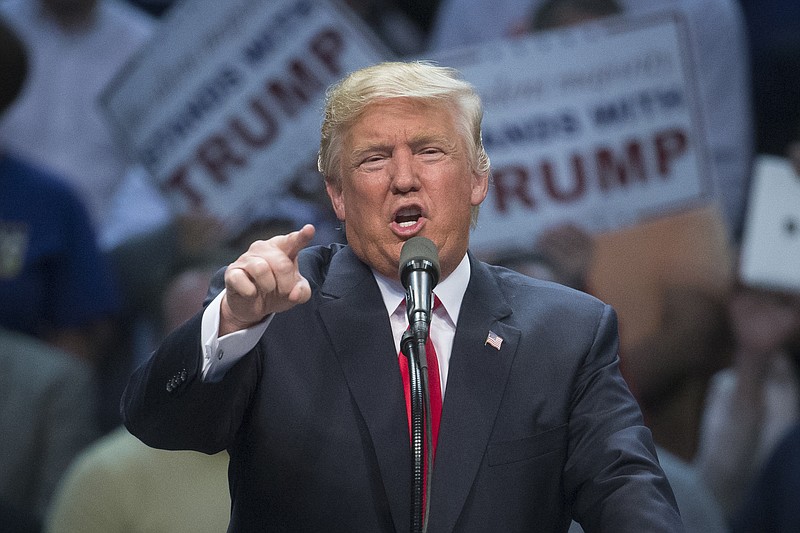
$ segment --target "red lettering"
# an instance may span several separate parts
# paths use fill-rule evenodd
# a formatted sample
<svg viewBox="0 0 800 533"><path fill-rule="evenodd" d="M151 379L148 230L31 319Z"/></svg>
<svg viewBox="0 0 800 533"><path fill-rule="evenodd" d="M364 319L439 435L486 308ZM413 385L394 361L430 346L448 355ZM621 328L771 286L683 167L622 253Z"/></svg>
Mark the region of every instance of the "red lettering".
<svg viewBox="0 0 800 533"><path fill-rule="evenodd" d="M665 177L669 174L672 162L686 152L688 142L686 134L680 130L674 129L658 133L654 140L656 151L658 167L658 171L661 176Z"/></svg>
<svg viewBox="0 0 800 533"><path fill-rule="evenodd" d="M495 199L497 211L502 213L507 211L509 202L515 198L528 208L535 208L535 200L529 195L527 185L529 176L527 171L524 167L518 166L508 166L492 172L495 189Z"/></svg>
<svg viewBox="0 0 800 533"><path fill-rule="evenodd" d="M225 138L220 135L213 135L199 146L196 154L198 162L207 170L214 180L220 183L227 183L229 179L225 168L232 167L241 167L245 166L247 162L246 158L235 153Z"/></svg>
<svg viewBox="0 0 800 533"><path fill-rule="evenodd" d="M573 154L571 157L573 183L571 189L567 190L563 190L559 187L558 182L554 177L553 173L552 164L548 161L543 161L540 166L548 196L554 200L560 202L570 202L579 198L584 194L586 186L586 176L583 161L579 154Z"/></svg>
<svg viewBox="0 0 800 533"><path fill-rule="evenodd" d="M616 186L625 186L629 184L629 179L631 175L640 182L645 182L647 178L641 145L638 141L630 141L625 148L626 156L620 160L616 159L613 149L607 148L599 148L596 152L597 173L600 190L606 191Z"/></svg>
<svg viewBox="0 0 800 533"><path fill-rule="evenodd" d="M261 134L255 133L246 126L243 119L236 117L230 120L229 124L232 131L237 134L239 138L252 147L264 147L269 145L277 136L278 126L272 115L262 102L254 98L250 102L250 107L258 118L262 128Z"/></svg>
<svg viewBox="0 0 800 533"><path fill-rule="evenodd" d="M203 207L203 198L201 194L188 183L188 169L186 165L180 165L170 176L166 181L162 183L161 188L164 192L169 193L175 190L183 193L193 207Z"/></svg>
<svg viewBox="0 0 800 533"><path fill-rule="evenodd" d="M310 45L310 49L313 55L325 65L330 74L339 77L342 73L342 67L338 62L343 46L343 40L341 35L336 31L332 29L328 29L322 31L315 36Z"/></svg>
<svg viewBox="0 0 800 533"><path fill-rule="evenodd" d="M506 213L515 200L528 209L536 209L542 199L562 204L578 202L586 198L588 190L604 192L646 185L656 170L663 179L667 179L675 161L688 151L688 137L684 131L675 129L658 132L646 142L638 139L629 139L617 147L601 146L584 153L575 152L565 157L563 166L559 157L557 166L552 160L543 159L533 162L530 166L512 165L493 170L495 207L498 213ZM540 185L543 196L537 192ZM559 174L563 169L564 175Z"/></svg>
<svg viewBox="0 0 800 533"><path fill-rule="evenodd" d="M308 103L314 94L324 88L322 81L313 75L312 71L301 60L293 59L289 65L289 74L292 76L290 82L284 83L280 81L274 80L268 83L268 91L275 99L287 115L293 116Z"/></svg>
<svg viewBox="0 0 800 533"><path fill-rule="evenodd" d="M308 51L297 57L292 58L287 62L286 71L281 78L265 81L262 93L253 96L249 101L249 106L242 115L229 117L224 127L211 134L199 144L192 159L177 169L161 186L166 191L173 192L177 191L184 195L192 206L202 207L204 198L200 190L190 184L191 171L202 170L209 175L204 179L210 179L219 184L229 184L236 174L235 170L246 166L255 149L263 149L274 142L280 133L280 114L291 117L301 112L315 96L323 91L328 81L326 73L339 78L344 72L339 60L345 43L341 34L332 29L325 29L316 34L308 43Z"/></svg>

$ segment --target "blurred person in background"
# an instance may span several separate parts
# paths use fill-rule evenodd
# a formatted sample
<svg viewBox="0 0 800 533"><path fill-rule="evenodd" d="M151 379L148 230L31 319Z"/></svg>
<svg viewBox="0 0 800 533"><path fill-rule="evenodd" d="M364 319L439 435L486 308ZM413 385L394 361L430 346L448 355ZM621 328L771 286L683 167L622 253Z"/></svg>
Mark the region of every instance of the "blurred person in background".
<svg viewBox="0 0 800 533"><path fill-rule="evenodd" d="M398 2L391 0L346 0L345 4L355 12L389 49L394 55L402 57L421 53L425 49L426 41L425 34L421 26L402 9L398 6Z"/></svg>
<svg viewBox="0 0 800 533"><path fill-rule="evenodd" d="M86 206L101 241L106 228L111 225L111 206L114 195L133 164L117 141L101 111L98 98L111 79L150 36L152 21L148 15L126 3L116 0L5 0L0 3L0 13L16 31L28 48L30 57L30 73L19 97L0 122L0 138L8 150L63 177L76 191Z"/></svg>
<svg viewBox="0 0 800 533"><path fill-rule="evenodd" d="M700 446L696 462L708 484L714 491L728 517L735 515L749 486L788 429L800 419L800 295L744 286L734 289L728 308L734 335L732 365L715 375L710 387L702 425Z"/></svg>
<svg viewBox="0 0 800 533"><path fill-rule="evenodd" d="M55 493L45 519L44 530L49 533L216 533L227 530L230 513L230 499L227 480L228 454L224 451L211 455L190 451L166 451L148 447L120 426L80 454L71 465ZM183 266L170 276L161 294L160 305L160 334L164 335L185 321L201 308L211 277L217 266L209 262L198 261Z"/></svg>
<svg viewBox="0 0 800 533"><path fill-rule="evenodd" d="M800 122L800 3L795 0L739 0L746 18L753 69L753 100L757 149L758 154L785 155L787 146L798 139L797 126Z"/></svg>
<svg viewBox="0 0 800 533"><path fill-rule="evenodd" d="M36 531L58 481L74 456L98 436L93 371L100 355L110 319L117 307L113 280L97 248L92 226L81 203L65 183L18 158L5 153L0 145L0 275L0 358L0 481L0 523L5 531ZM27 75L27 55L24 45L13 30L0 20L0 116L16 97Z"/></svg>
<svg viewBox="0 0 800 533"><path fill-rule="evenodd" d="M0 142L0 226L0 301L7 303L0 308L0 326L39 338L95 365L102 358L114 316L119 308L118 292L112 271L97 245L96 234L83 204L65 181L6 151L6 147ZM0 118L13 102L26 82L29 62L25 46L11 26L2 22L0 54L3 75L0 81Z"/></svg>
<svg viewBox="0 0 800 533"><path fill-rule="evenodd" d="M795 424L781 439L758 474L754 483L750 486L742 505L738 509L732 521L731 533L797 533L800 522L800 507L797 503L800 499L800 424Z"/></svg>
<svg viewBox="0 0 800 533"><path fill-rule="evenodd" d="M156 17L160 17L164 15L176 0L127 0L132 4L152 15Z"/></svg>
<svg viewBox="0 0 800 533"><path fill-rule="evenodd" d="M710 396L703 430L704 440L699 460L706 476L712 483L730 519L733 533L786 533L798 531L800 520L797 503L800 497L800 363L800 291L785 283L786 289L755 287L742 284L732 299L731 312L735 333L734 364L716 377ZM795 168L795 177L800 181L800 141L789 141L786 155Z"/></svg>
<svg viewBox="0 0 800 533"><path fill-rule="evenodd" d="M100 435L96 421L94 399L94 381L91 367L85 362L35 338L0 327L0 409L0 522L0 529L9 533L38 530L57 486L73 459Z"/></svg>
<svg viewBox="0 0 800 533"><path fill-rule="evenodd" d="M741 524L758 525L754 515L745 519L741 514L750 512L746 507L753 506L752 512L765 502L764 496L777 494L772 491L759 495L753 494L753 483L762 484L768 479L783 480L776 477L779 462L786 460L789 445L776 452L777 445L800 419L800 292L787 281L772 287L760 287L741 282L734 288L728 307L733 334L732 364L714 377L707 402L701 434L702 438L697 464L723 506L727 517L741 521L736 531L747 531ZM800 180L800 128L795 127L794 141L782 142L779 155L787 157L794 167L796 180ZM774 502L776 512L792 514L790 510L781 509L780 500ZM759 527L750 531L788 531L784 529L763 529ZM781 517L774 522L761 522L763 526L781 524ZM764 464L774 454L779 455L768 467ZM753 233L745 238L756 238ZM783 38L776 35L776 42Z"/></svg>

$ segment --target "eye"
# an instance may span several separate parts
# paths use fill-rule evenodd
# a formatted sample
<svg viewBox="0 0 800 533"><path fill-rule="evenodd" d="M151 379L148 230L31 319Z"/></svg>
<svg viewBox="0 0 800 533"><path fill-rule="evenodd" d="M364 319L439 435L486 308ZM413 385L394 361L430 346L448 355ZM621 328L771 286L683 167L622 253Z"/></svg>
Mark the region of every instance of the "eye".
<svg viewBox="0 0 800 533"><path fill-rule="evenodd" d="M362 159L358 166L363 170L368 171L378 170L383 167L387 158L384 154L370 154Z"/></svg>
<svg viewBox="0 0 800 533"><path fill-rule="evenodd" d="M427 160L434 160L438 158L443 156L444 154L443 150L437 147L428 147L421 149L418 153L418 155Z"/></svg>

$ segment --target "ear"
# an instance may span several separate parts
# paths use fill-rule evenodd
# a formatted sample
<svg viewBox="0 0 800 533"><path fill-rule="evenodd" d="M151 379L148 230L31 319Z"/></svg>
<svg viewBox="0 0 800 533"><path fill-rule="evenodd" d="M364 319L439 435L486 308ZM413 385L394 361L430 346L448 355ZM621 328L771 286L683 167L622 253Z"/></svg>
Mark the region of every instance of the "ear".
<svg viewBox="0 0 800 533"><path fill-rule="evenodd" d="M331 201L333 208L338 220L342 221L346 221L345 212L344 196L341 184L336 184L331 180L325 179L326 187L326 191Z"/></svg>
<svg viewBox="0 0 800 533"><path fill-rule="evenodd" d="M488 193L489 173L487 172L483 173L473 172L472 177L471 205L476 206L482 204Z"/></svg>

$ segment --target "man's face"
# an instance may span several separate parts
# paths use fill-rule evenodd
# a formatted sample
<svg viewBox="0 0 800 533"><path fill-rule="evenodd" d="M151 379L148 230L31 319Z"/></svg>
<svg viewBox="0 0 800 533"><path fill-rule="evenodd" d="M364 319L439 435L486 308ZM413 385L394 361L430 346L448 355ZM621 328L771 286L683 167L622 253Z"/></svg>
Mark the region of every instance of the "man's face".
<svg viewBox="0 0 800 533"><path fill-rule="evenodd" d="M487 193L489 176L471 171L466 147L449 109L406 99L391 99L370 104L344 137L341 165L341 182L339 186L328 183L327 190L338 218L345 222L348 243L362 260L387 277L397 278L400 252L405 241L414 236L421 235L431 239L439 250L442 277L453 271L467 250L472 206L480 205Z"/></svg>

